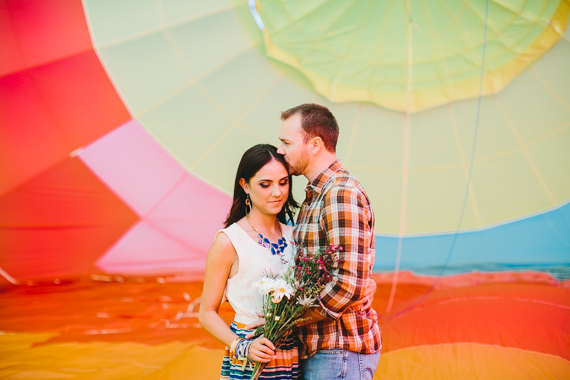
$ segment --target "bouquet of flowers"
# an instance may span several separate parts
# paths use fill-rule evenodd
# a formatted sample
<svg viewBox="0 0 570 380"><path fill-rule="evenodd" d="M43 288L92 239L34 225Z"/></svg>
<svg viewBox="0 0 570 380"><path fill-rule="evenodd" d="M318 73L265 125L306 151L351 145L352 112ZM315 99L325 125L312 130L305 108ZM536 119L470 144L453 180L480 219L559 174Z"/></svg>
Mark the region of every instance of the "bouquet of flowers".
<svg viewBox="0 0 570 380"><path fill-rule="evenodd" d="M266 324L257 329L256 334L262 334L278 348L280 342L297 324L306 320L302 315L309 307L313 306L317 296L324 287L331 281L338 271L337 267L340 262L339 253L343 251L343 247L330 244L329 249L320 249L311 255L302 245L296 245L295 265L289 265L283 275L275 275L271 273L265 273L256 285L263 296L263 311ZM257 379L267 363L256 363L253 372L251 379Z"/></svg>

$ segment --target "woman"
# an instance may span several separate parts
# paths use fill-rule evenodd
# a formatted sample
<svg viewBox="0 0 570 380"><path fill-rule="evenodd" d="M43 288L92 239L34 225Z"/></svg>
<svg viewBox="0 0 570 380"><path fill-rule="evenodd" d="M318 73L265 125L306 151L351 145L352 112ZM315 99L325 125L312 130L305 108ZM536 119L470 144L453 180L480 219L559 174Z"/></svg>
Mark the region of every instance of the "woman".
<svg viewBox="0 0 570 380"><path fill-rule="evenodd" d="M250 340L242 338L251 330L246 330L245 326L260 319L256 314L262 311L262 296L254 285L261 277L264 272L283 273L286 265L293 262L293 227L285 225L286 219L293 220L293 210L298 207L292 196L291 178L287 164L274 146L259 144L245 152L239 164L235 180L232 206L225 223L225 228L218 233L208 255L199 319L204 328L227 347L222 366L221 379L249 379L252 370L237 358L246 357L255 362L268 363L259 379L296 379L301 377L298 362L298 352L295 334L290 335L282 341L281 349L277 350L268 339L261 337ZM218 313L218 309L225 295L236 312L234 320L229 328Z"/></svg>

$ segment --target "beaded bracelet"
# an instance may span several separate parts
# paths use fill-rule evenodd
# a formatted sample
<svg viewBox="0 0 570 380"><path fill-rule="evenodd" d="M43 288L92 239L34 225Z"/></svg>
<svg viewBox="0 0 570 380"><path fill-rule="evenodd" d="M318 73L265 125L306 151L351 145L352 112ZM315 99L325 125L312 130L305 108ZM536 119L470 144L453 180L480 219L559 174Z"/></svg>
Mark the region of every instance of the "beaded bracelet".
<svg viewBox="0 0 570 380"><path fill-rule="evenodd" d="M247 345L246 349L245 356L249 361L252 361L252 359L251 359L249 351L251 346L253 342L253 341L250 340Z"/></svg>
<svg viewBox="0 0 570 380"><path fill-rule="evenodd" d="M235 356L239 359L246 358L247 360L247 353L249 346L252 342L246 339L242 339L236 346L235 351Z"/></svg>
<svg viewBox="0 0 570 380"><path fill-rule="evenodd" d="M229 350L230 350L230 356L236 357L236 349L240 342L244 340L244 338L238 337L231 343Z"/></svg>
<svg viewBox="0 0 570 380"><path fill-rule="evenodd" d="M249 348L253 342L252 340L242 339L236 344L234 357L238 359L238 360L242 362L242 370L245 370L245 367L249 364L249 368L253 370L252 361L249 354Z"/></svg>

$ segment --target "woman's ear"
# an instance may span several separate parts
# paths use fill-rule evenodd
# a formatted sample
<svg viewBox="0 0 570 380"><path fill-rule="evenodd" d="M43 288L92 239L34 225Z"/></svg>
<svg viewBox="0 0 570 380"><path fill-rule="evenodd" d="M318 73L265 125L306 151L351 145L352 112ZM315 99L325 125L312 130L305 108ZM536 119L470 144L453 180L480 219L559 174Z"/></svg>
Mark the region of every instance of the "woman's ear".
<svg viewBox="0 0 570 380"><path fill-rule="evenodd" d="M243 188L245 193L247 194L249 190L248 187L248 185L244 178L240 178L239 183L242 188Z"/></svg>

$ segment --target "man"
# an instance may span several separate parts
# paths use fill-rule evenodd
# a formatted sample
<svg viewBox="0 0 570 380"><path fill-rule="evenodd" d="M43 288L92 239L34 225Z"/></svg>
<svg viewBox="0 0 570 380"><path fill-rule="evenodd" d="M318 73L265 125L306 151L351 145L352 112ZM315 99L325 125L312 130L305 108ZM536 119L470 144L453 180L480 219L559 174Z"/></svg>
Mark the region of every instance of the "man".
<svg viewBox="0 0 570 380"><path fill-rule="evenodd" d="M336 147L339 131L335 118L326 107L315 104L303 104L283 112L281 117L283 121L279 135L281 142L278 152L284 155L293 175L303 175L310 181L306 188L306 198L300 210L294 235L296 241L312 251L332 245L340 245L344 249L338 275L317 297L319 306L311 310L306 316L311 317L311 322L299 328L299 339L304 346L301 355L304 376L306 380L355 379L372 379L379 360L381 347L381 334L376 313L372 308L353 307L365 296L367 281L370 276L375 257L374 238L374 214L366 193L358 181L345 169L336 157Z"/></svg>

